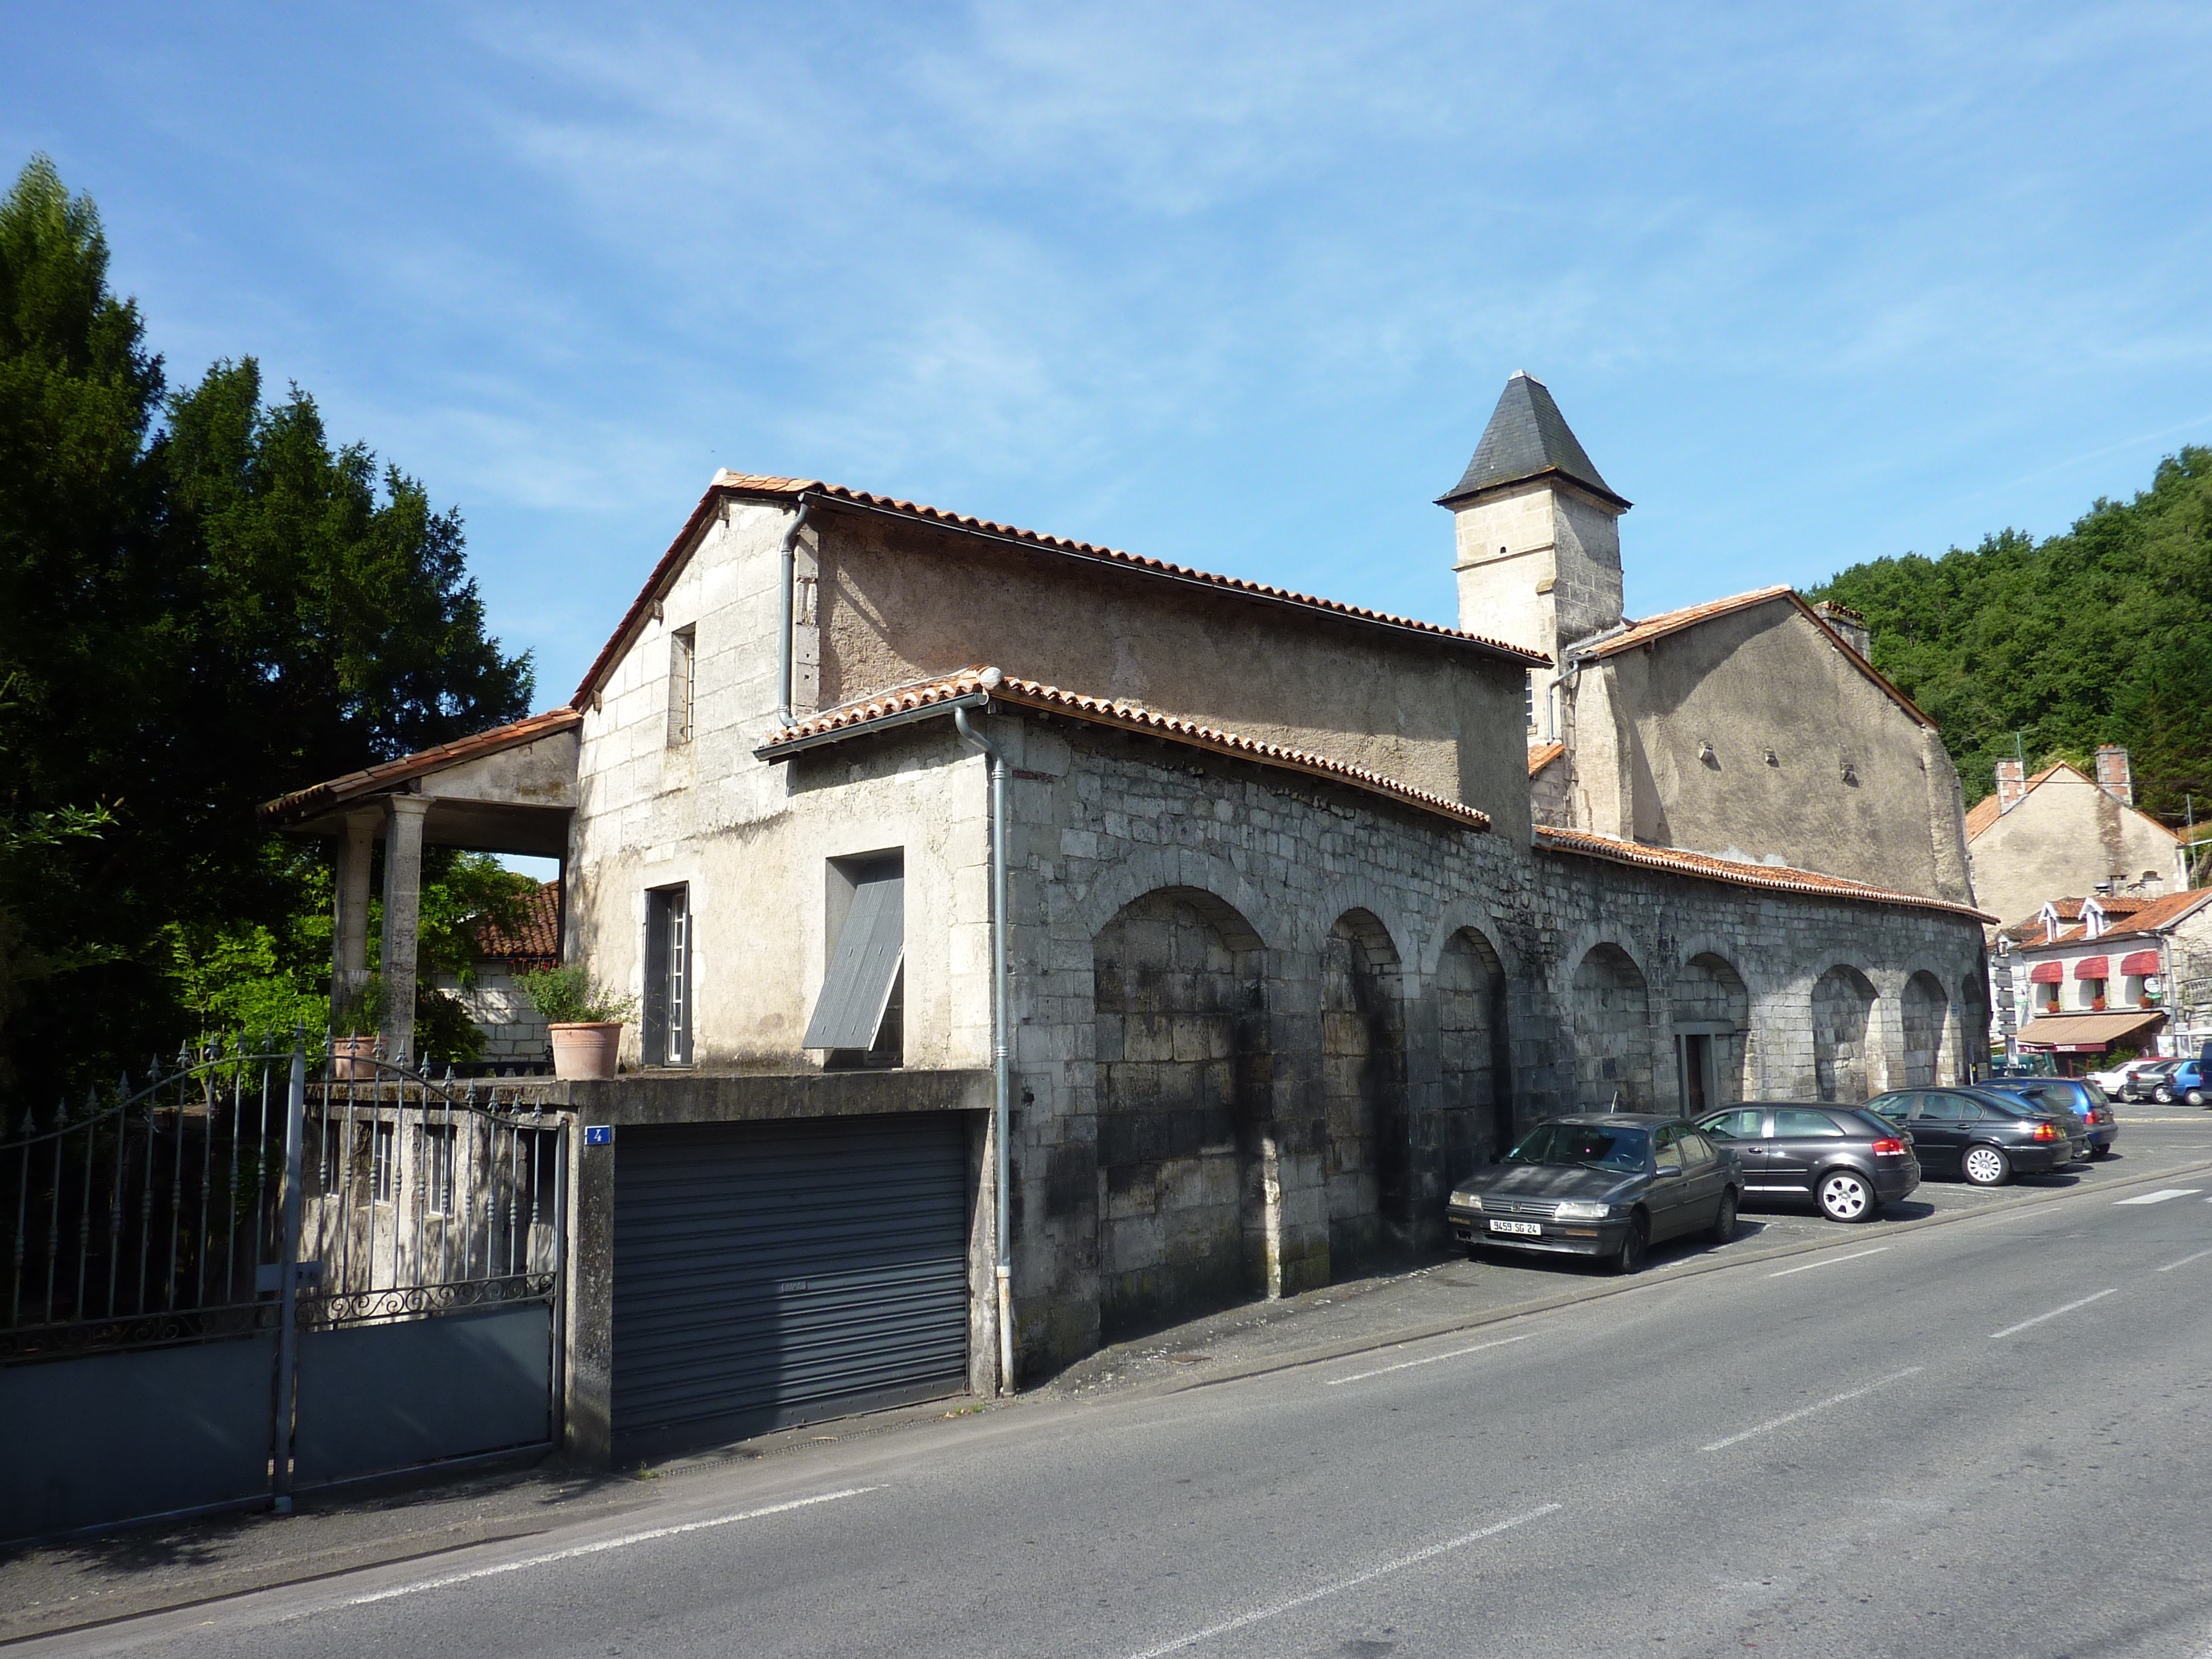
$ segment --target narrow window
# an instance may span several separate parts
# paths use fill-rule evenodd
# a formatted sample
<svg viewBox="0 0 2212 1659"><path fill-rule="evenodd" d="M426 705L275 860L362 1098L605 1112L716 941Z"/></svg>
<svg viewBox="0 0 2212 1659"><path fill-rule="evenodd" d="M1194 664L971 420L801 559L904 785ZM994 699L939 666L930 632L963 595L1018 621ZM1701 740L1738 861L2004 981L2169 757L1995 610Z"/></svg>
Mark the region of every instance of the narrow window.
<svg viewBox="0 0 2212 1659"><path fill-rule="evenodd" d="M894 851L860 858L830 860L829 867L830 966L802 1046L827 1052L824 1063L831 1069L892 1068L902 1064L903 852Z"/></svg>
<svg viewBox="0 0 2212 1659"><path fill-rule="evenodd" d="M396 1187L398 1138L396 1121L378 1121L372 1125L371 1194L374 1203L387 1203L392 1201Z"/></svg>
<svg viewBox="0 0 2212 1659"><path fill-rule="evenodd" d="M422 1127L423 1204L426 1213L443 1215L452 1213L454 1192L454 1157L455 1131L451 1125L426 1125Z"/></svg>
<svg viewBox="0 0 2212 1659"><path fill-rule="evenodd" d="M668 744L674 746L688 744L693 739L696 678L696 628L687 627L671 633Z"/></svg>
<svg viewBox="0 0 2212 1659"><path fill-rule="evenodd" d="M647 897L643 1050L647 1065L683 1066L691 1064L691 928L687 884L650 890Z"/></svg>
<svg viewBox="0 0 2212 1659"><path fill-rule="evenodd" d="M1524 720L1527 729L1530 732L1536 730L1536 721L1534 698L1533 670L1524 674Z"/></svg>

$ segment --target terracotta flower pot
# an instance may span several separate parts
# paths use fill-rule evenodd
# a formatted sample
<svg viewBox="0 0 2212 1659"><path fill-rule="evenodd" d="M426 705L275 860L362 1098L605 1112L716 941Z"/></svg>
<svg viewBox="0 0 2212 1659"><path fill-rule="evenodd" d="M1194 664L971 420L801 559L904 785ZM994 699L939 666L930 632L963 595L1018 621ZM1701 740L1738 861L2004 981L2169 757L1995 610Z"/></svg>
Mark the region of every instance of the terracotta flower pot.
<svg viewBox="0 0 2212 1659"><path fill-rule="evenodd" d="M555 1023L549 1024L556 1079L568 1080L610 1079L615 1076L623 1021L582 1023Z"/></svg>
<svg viewBox="0 0 2212 1659"><path fill-rule="evenodd" d="M354 1035L333 1038L331 1044L333 1079L340 1081L374 1080L376 1074L374 1054L377 1039L374 1035Z"/></svg>

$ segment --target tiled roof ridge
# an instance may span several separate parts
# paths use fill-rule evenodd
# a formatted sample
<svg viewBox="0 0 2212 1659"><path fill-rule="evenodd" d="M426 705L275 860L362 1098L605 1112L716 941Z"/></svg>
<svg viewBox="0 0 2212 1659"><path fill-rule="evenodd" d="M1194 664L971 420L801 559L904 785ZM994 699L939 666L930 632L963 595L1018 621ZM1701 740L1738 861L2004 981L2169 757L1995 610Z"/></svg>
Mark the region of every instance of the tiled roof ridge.
<svg viewBox="0 0 2212 1659"><path fill-rule="evenodd" d="M1606 658L1650 643L1698 623L1785 598L1816 627L1832 647L1843 653L1855 668L1923 726L1933 731L1937 724L1853 647L1838 635L1804 598L1788 584L1778 584L1628 622L1623 630L1570 655L1583 659Z"/></svg>
<svg viewBox="0 0 2212 1659"><path fill-rule="evenodd" d="M888 716L977 695L1169 738L1233 757L1336 780L1446 817L1470 828L1488 829L1491 818L1479 809L1352 763L1155 711L1133 700L1093 696L975 665L947 676L885 690L814 715L770 734L759 747L763 755L806 738L861 727Z"/></svg>
<svg viewBox="0 0 2212 1659"><path fill-rule="evenodd" d="M1684 850L1625 841L1589 831L1539 826L1534 832L1539 844L1647 868L1715 879L1760 889L1942 911L1994 924L1998 918L1972 906L1921 895L1903 893L1842 878L1784 866L1747 864Z"/></svg>
<svg viewBox="0 0 2212 1659"><path fill-rule="evenodd" d="M724 493L796 497L804 494L1095 560L1115 568L1134 569L1346 618L1483 648L1533 665L1550 665L1550 657L1540 651L1435 623L1142 556L813 479L744 474L720 470L580 684L573 702L585 706L659 588L676 571L716 499Z"/></svg>
<svg viewBox="0 0 2212 1659"><path fill-rule="evenodd" d="M294 815L325 805L386 783L402 781L452 763L497 752L580 724L581 715L575 708L565 707L548 710L294 791L260 805L256 812L264 817Z"/></svg>
<svg viewBox="0 0 2212 1659"><path fill-rule="evenodd" d="M1533 779L1565 753L1565 746L1563 742L1553 741L1549 743L1529 744L1527 755L1527 768L1529 777Z"/></svg>

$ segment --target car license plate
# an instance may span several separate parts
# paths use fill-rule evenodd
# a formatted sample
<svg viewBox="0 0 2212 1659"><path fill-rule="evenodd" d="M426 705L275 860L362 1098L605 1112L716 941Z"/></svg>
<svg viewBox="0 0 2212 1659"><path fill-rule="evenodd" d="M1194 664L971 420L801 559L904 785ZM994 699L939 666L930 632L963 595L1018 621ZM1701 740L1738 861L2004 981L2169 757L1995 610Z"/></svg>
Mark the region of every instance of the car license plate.
<svg viewBox="0 0 2212 1659"><path fill-rule="evenodd" d="M1531 1236L1540 1236L1542 1231L1540 1224L1492 1218L1488 1224L1490 1231L1496 1233Z"/></svg>

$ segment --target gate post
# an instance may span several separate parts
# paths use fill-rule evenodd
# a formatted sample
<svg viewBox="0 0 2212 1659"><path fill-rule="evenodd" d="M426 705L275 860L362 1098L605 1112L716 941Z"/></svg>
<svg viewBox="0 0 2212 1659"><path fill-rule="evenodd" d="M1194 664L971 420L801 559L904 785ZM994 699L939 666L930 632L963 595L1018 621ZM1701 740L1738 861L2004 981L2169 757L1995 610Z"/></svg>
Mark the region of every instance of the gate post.
<svg viewBox="0 0 2212 1659"><path fill-rule="evenodd" d="M296 1323L301 1212L305 1077L305 1030L295 1026L295 1040L290 1062L285 1134L285 1169L282 1214L283 1237L280 1250L280 1322L272 1460L274 1511L282 1514L292 1513L292 1460L296 1393Z"/></svg>

